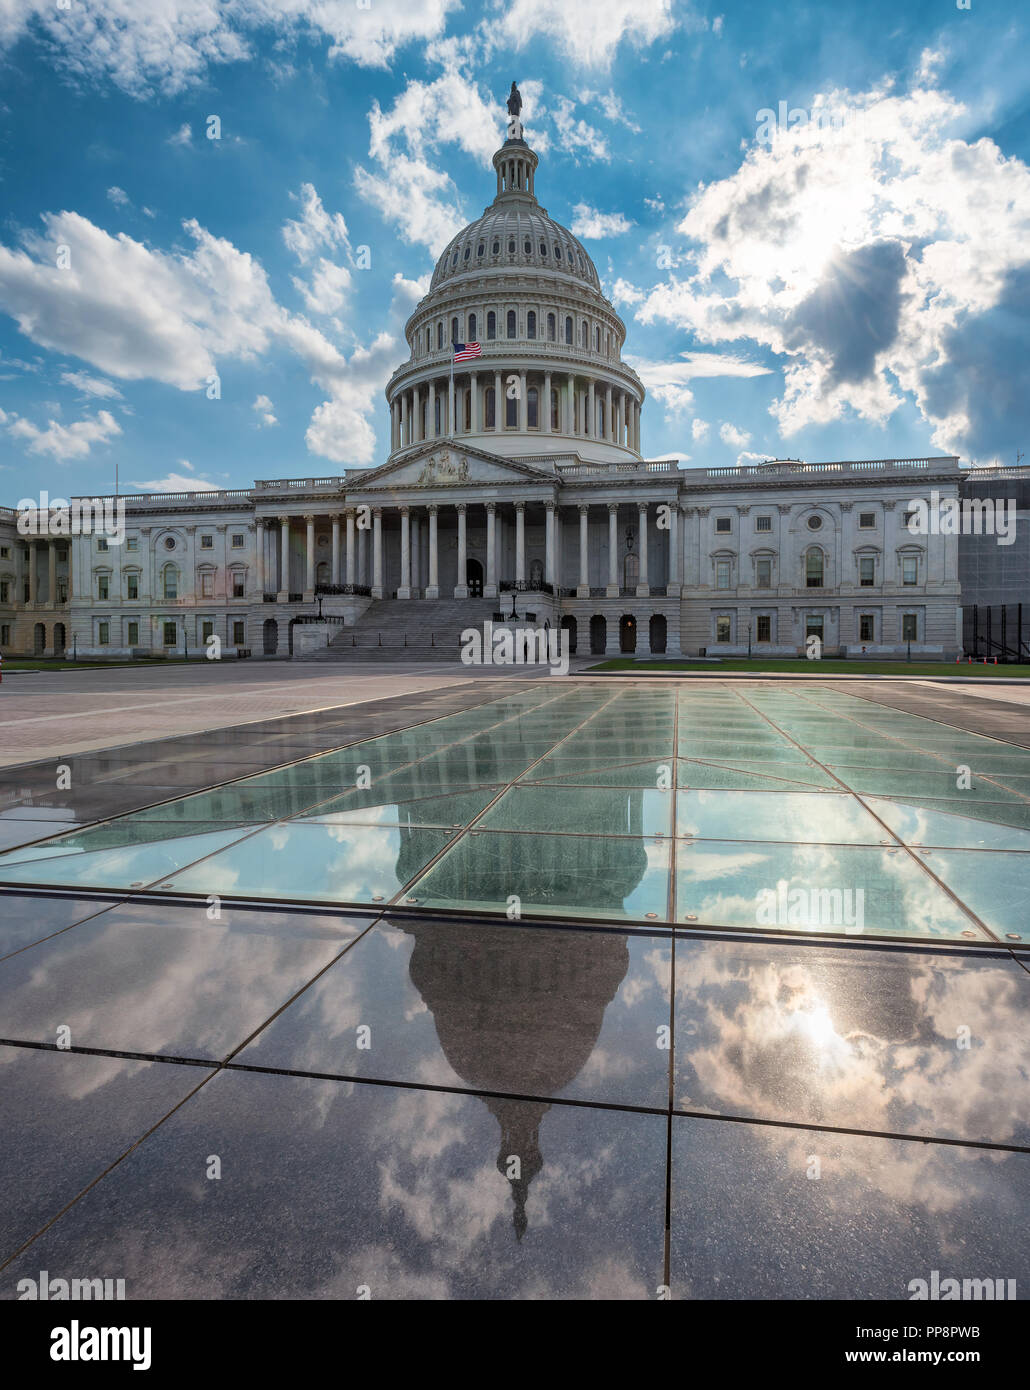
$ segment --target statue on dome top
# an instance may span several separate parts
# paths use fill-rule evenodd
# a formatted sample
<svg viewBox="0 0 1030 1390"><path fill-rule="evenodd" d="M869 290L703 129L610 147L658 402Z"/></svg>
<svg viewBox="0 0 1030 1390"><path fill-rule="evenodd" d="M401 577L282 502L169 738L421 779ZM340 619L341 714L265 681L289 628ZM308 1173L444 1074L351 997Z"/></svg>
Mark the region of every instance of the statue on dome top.
<svg viewBox="0 0 1030 1390"><path fill-rule="evenodd" d="M523 128L520 118L522 107L522 97L514 80L507 101L507 108L509 115L507 138L511 140L521 140L523 136Z"/></svg>

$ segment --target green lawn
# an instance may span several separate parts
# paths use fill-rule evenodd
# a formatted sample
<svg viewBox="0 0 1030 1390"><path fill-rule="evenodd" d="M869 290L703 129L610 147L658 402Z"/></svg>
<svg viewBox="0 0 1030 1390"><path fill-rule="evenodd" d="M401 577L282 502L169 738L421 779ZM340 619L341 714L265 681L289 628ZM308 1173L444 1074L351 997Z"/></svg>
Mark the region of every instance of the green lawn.
<svg viewBox="0 0 1030 1390"><path fill-rule="evenodd" d="M93 668L150 667L177 664L186 664L187 658L140 658L133 660L113 660L109 661L86 659L76 661L57 659L8 659L3 661L2 672L76 670ZM188 659L189 664L202 663L206 658L192 658Z"/></svg>
<svg viewBox="0 0 1030 1390"><path fill-rule="evenodd" d="M1022 664L943 663L894 661L866 662L855 660L828 660L810 661L803 659L764 660L728 659L718 662L679 660L634 660L630 658L618 658L588 668L594 672L657 671L705 671L713 673L781 673L874 675L913 676L938 676L1030 678L1030 665Z"/></svg>

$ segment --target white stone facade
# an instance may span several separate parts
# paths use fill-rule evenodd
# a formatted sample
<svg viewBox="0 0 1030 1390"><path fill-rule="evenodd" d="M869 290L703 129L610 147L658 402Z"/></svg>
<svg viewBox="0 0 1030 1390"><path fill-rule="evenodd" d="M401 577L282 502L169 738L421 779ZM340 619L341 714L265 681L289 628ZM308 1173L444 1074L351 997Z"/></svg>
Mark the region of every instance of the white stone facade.
<svg viewBox="0 0 1030 1390"><path fill-rule="evenodd" d="M536 156L520 138L508 140L494 158L498 189L492 205L449 244L406 328L410 356L388 382L392 450L381 467L348 469L340 476L258 482L251 489L125 497L126 535L118 547L95 535L21 536L14 512L0 512L0 651L52 655L196 654L215 636L222 654L287 655L293 648L291 623L321 611L337 623L358 624L370 603L391 601L410 608L412 629L432 623L432 604L481 597L536 613L538 620L574 626L577 654L645 653L799 655L816 632L826 654L954 656L962 644L957 536L911 536L903 525L908 502L933 490L957 497L960 475L956 458L813 464L785 461L751 467L680 470L674 460L645 461L640 453L641 380L621 358L626 328L601 291L596 269L580 243L541 208L535 197ZM453 366L452 342L480 344L480 356Z"/></svg>

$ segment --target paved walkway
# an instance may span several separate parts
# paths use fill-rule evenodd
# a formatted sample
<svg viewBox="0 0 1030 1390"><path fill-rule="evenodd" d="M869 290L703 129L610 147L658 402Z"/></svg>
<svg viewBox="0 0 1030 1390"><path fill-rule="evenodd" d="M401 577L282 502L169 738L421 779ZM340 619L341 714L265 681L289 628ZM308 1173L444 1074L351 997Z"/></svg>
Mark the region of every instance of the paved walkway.
<svg viewBox="0 0 1030 1390"><path fill-rule="evenodd" d="M382 671L366 665L352 672L335 664L270 662L257 664L209 665L9 673L0 684L0 766L9 766L55 755L75 753L242 724L284 715L364 702L506 675L504 668L469 668L456 663L393 665ZM526 677L526 667L509 673Z"/></svg>

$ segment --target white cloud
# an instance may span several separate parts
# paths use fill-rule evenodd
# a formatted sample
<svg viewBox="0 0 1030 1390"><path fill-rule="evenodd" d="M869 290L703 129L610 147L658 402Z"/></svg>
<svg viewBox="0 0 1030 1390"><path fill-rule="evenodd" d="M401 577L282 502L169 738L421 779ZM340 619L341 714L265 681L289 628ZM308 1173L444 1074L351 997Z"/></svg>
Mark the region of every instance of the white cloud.
<svg viewBox="0 0 1030 1390"><path fill-rule="evenodd" d="M692 422L691 430L693 438L695 442L702 442L708 439L710 429L710 423L699 418L695 418Z"/></svg>
<svg viewBox="0 0 1030 1390"><path fill-rule="evenodd" d="M131 200L125 191L117 186L112 186L107 189L107 198L116 206L123 207L131 204Z"/></svg>
<svg viewBox="0 0 1030 1390"><path fill-rule="evenodd" d="M735 448L742 449L750 442L751 436L747 431L740 430L731 423L725 422L720 426L719 437L723 442Z"/></svg>
<svg viewBox="0 0 1030 1390"><path fill-rule="evenodd" d="M587 239L599 239L625 234L634 224L621 213L603 213L583 203L574 205L571 229L575 236Z"/></svg>
<svg viewBox="0 0 1030 1390"><path fill-rule="evenodd" d="M449 176L424 160L396 154L384 164L382 173L373 173L359 166L355 172L355 185L359 193L386 221L395 223L404 242L426 245L435 256L468 221L461 208L457 189Z"/></svg>
<svg viewBox="0 0 1030 1390"><path fill-rule="evenodd" d="M582 152L596 160L609 162L611 155L607 140L599 130L581 117L575 117L575 104L567 98L559 96L552 116L556 131L556 136L562 152L573 157ZM546 114L546 109L539 112L541 116Z"/></svg>
<svg viewBox="0 0 1030 1390"><path fill-rule="evenodd" d="M192 129L190 123L183 123L172 135L168 137L166 143L173 146L186 147L192 143Z"/></svg>
<svg viewBox="0 0 1030 1390"><path fill-rule="evenodd" d="M352 282L352 276L347 268L321 258L312 274L310 282L306 283L297 277L293 277L293 284L301 295L309 312L326 315L338 313L346 303L346 294Z"/></svg>
<svg viewBox="0 0 1030 1390"><path fill-rule="evenodd" d="M300 218L286 221L282 229L283 239L287 247L301 263L308 263L315 253L321 250L350 249L348 230L343 215L339 213L328 214L316 189L312 183L303 183L299 195L290 195L295 201L298 197L302 205Z"/></svg>
<svg viewBox="0 0 1030 1390"><path fill-rule="evenodd" d="M9 46L30 31L44 36L55 62L75 80L107 78L131 95L142 97L155 90L171 95L202 81L211 66L247 60L253 56L252 35L259 30L274 31L283 39L311 37L328 43L328 58L344 58L362 66L384 68L400 46L416 41L426 42L442 33L447 13L459 7L460 0L378 0L364 8L350 0L145 0L93 0L61 11L52 0L4 0L0 7L0 45Z"/></svg>
<svg viewBox="0 0 1030 1390"><path fill-rule="evenodd" d="M268 427L277 425L278 421L274 413L273 403L267 395L259 394L253 403L252 408L259 416L261 425Z"/></svg>
<svg viewBox="0 0 1030 1390"><path fill-rule="evenodd" d="M94 418L87 418L66 426L53 419L48 420L46 429L42 429L23 417L7 414L2 422L12 437L27 442L27 452L34 454L49 454L55 461L62 462L88 457L94 444L102 444L121 433L121 428L108 411L100 410Z"/></svg>
<svg viewBox="0 0 1030 1390"><path fill-rule="evenodd" d="M177 473L173 471L163 478L140 482L134 481L131 485L142 492L157 493L207 492L220 490L216 485L202 479ZM193 468L183 459L180 463L189 468Z"/></svg>
<svg viewBox="0 0 1030 1390"><path fill-rule="evenodd" d="M94 377L82 371L74 372L69 371L62 373L61 383L70 386L87 396L106 399L122 399L122 395L112 383L103 379Z"/></svg>
<svg viewBox="0 0 1030 1390"><path fill-rule="evenodd" d="M627 39L637 46L646 46L670 34L675 26L672 0L505 0L500 30L509 43L520 49L537 36L543 34L553 38L563 53L581 65L608 66L620 42Z"/></svg>
<svg viewBox="0 0 1030 1390"><path fill-rule="evenodd" d="M1030 362L1017 346L1030 314L1030 169L984 137L971 144L953 134L965 109L946 93L919 87L908 94L833 92L824 98L822 110L845 112L843 129L814 123L775 131L768 147L754 146L734 175L699 189L679 229L698 244L696 275L654 286L637 316L644 322L665 317L701 341L715 344L751 340L787 357L783 392L770 409L783 434L845 418L850 412L882 424L909 397L932 426L935 446L972 457L1011 456L1030 428Z"/></svg>
<svg viewBox="0 0 1030 1390"><path fill-rule="evenodd" d="M684 360L671 362L656 362L627 356L626 361L633 367L653 397L662 401L672 412L681 412L693 406L693 395L689 388L690 381L697 378L733 377L744 378L768 374L771 370L735 356L714 353L686 352L679 355Z"/></svg>

